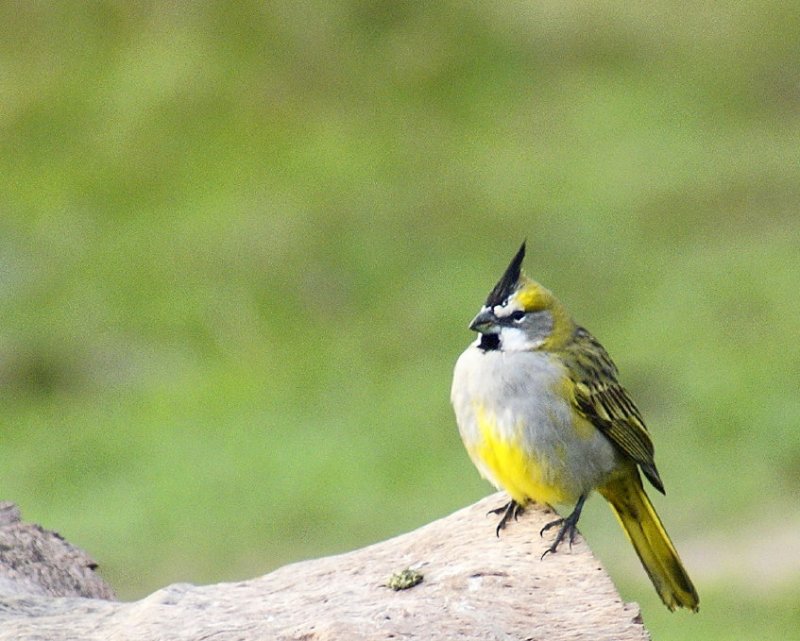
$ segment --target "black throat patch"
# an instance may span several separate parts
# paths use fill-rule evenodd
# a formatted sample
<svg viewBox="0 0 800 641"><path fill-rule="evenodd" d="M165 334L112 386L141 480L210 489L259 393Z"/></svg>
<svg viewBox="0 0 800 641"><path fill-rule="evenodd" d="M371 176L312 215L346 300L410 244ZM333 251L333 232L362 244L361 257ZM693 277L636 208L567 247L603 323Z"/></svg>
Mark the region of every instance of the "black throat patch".
<svg viewBox="0 0 800 641"><path fill-rule="evenodd" d="M483 351L491 351L498 350L500 346L500 339L499 335L495 334L490 334L482 334L478 347Z"/></svg>

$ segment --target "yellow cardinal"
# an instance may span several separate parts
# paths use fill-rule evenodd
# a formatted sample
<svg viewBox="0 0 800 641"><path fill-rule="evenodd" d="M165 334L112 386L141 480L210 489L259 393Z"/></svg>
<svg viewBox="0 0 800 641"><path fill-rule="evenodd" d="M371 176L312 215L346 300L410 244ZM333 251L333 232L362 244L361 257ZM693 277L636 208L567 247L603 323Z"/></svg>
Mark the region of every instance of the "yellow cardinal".
<svg viewBox="0 0 800 641"><path fill-rule="evenodd" d="M571 543L586 497L595 489L609 502L663 602L671 610L682 607L697 611L700 598L643 487L639 470L659 492L665 492L654 461L654 448L640 412L617 379L617 368L599 342L575 322L552 293L520 272L526 248L523 244L469 327L480 335L459 358L455 367L451 396L460 433L470 457L484 478L510 494L510 502L495 512L502 515L497 533L531 501L552 505L575 504L572 513L547 525L544 529L559 528L553 544L545 551L554 553L566 536Z"/></svg>

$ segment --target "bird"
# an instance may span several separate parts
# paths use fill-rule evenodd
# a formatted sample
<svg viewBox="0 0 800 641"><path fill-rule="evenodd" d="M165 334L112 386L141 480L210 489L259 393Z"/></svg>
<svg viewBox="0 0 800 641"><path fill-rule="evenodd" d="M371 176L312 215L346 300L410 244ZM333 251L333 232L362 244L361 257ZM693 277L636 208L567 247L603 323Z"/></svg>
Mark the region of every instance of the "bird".
<svg viewBox="0 0 800 641"><path fill-rule="evenodd" d="M539 534L558 527L554 540L541 557L555 552L565 539L572 545L585 501L595 490L608 501L663 603L672 611L681 608L699 610L699 596L644 488L642 474L657 491L664 493L664 487L654 460L654 446L639 409L618 380L618 369L602 345L589 331L574 322L564 305L550 291L524 274L521 268L527 246L524 242L468 327L479 335L457 359L450 395L460 435L471 460L484 478L511 497L507 504L491 512L501 516L496 528L496 536L532 502L548 506L575 505L570 513L547 524Z"/></svg>

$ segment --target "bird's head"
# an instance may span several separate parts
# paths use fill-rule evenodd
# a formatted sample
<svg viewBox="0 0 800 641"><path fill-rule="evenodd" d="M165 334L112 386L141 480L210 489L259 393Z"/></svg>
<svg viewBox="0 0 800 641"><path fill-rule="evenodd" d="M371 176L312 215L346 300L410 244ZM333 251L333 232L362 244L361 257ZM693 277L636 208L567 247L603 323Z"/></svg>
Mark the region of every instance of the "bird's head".
<svg viewBox="0 0 800 641"><path fill-rule="evenodd" d="M468 327L482 335L479 345L482 350L525 351L539 349L552 349L568 339L573 330L574 326L567 312L551 292L522 273L521 266L526 250L524 241L507 269L489 294L485 303Z"/></svg>

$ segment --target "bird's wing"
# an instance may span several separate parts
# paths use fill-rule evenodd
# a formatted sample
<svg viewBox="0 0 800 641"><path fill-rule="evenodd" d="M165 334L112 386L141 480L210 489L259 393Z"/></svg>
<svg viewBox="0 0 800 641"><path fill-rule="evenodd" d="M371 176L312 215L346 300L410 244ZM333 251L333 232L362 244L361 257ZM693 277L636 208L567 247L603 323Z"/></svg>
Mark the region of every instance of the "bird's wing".
<svg viewBox="0 0 800 641"><path fill-rule="evenodd" d="M617 368L601 344L585 328L577 328L574 348L567 351L568 371L574 382L574 405L577 411L605 435L625 454L636 462L656 489L664 493L663 484L655 466L653 445L639 410L626 391L617 380Z"/></svg>

